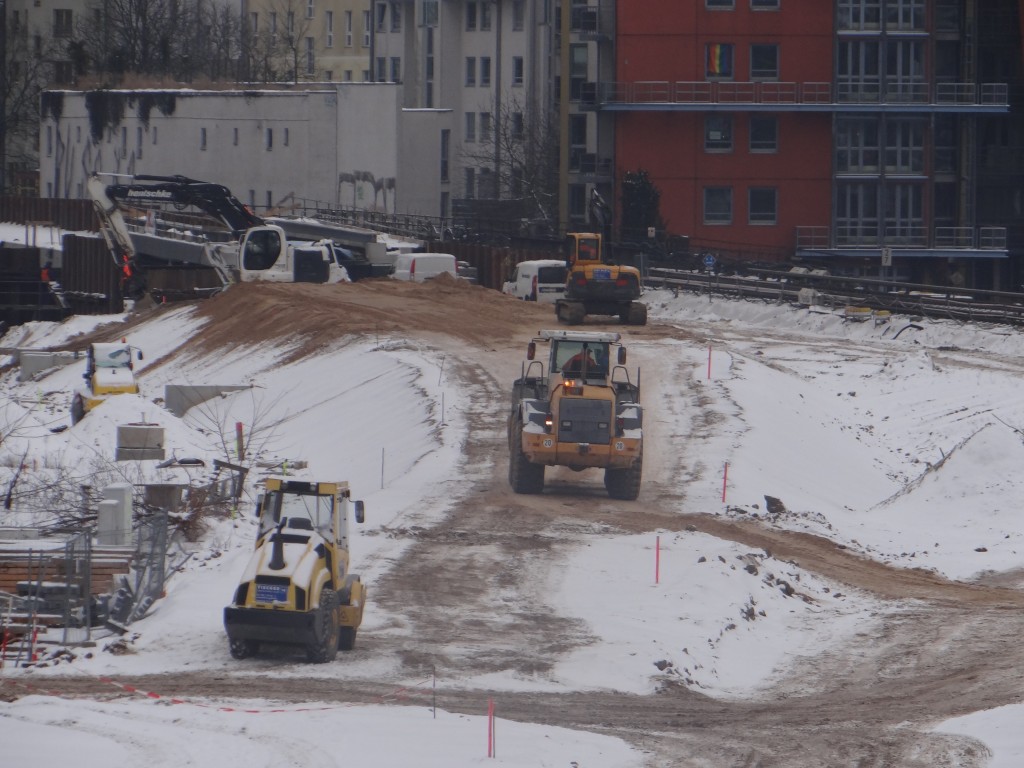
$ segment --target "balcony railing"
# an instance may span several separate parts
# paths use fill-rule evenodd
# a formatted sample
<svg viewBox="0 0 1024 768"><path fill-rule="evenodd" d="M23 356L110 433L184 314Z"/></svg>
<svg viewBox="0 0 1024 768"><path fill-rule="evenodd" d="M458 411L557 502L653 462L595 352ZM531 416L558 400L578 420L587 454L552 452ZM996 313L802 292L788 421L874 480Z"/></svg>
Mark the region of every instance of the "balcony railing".
<svg viewBox="0 0 1024 768"><path fill-rule="evenodd" d="M896 247L1004 251L1007 247L1007 232L1005 227L937 227L930 229L924 226L885 226L880 235L878 225L870 221L854 225L822 226L801 226L796 228L796 245L799 249L860 248Z"/></svg>
<svg viewBox="0 0 1024 768"><path fill-rule="evenodd" d="M592 84L600 104L779 104L882 104L986 105L999 106L1008 104L1008 86L1004 83L916 83L881 85L877 83L784 82L684 81L638 81L634 82L604 82Z"/></svg>

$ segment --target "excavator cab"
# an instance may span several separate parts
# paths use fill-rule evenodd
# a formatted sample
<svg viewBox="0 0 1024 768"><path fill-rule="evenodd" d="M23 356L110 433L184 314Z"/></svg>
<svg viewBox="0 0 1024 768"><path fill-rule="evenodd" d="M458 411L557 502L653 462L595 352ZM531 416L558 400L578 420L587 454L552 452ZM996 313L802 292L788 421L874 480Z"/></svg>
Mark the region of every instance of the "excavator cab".
<svg viewBox="0 0 1024 768"><path fill-rule="evenodd" d="M600 234L590 233L567 233L565 243L567 267L571 270L576 264L597 264L603 262L602 249L602 239Z"/></svg>

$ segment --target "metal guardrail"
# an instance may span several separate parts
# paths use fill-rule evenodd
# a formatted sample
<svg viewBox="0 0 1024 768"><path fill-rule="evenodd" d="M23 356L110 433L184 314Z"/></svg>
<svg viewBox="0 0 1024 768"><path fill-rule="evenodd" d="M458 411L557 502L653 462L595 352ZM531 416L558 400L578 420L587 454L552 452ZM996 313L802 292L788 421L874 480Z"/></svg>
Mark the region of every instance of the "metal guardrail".
<svg viewBox="0 0 1024 768"><path fill-rule="evenodd" d="M856 307L887 311L894 314L969 322L979 322L1024 327L1024 293L986 291L893 282L889 281L793 273L784 271L753 269L745 275L728 275L659 268L648 269L644 281L646 286L778 303L803 304L801 292L805 289L814 290L814 304L833 308Z"/></svg>

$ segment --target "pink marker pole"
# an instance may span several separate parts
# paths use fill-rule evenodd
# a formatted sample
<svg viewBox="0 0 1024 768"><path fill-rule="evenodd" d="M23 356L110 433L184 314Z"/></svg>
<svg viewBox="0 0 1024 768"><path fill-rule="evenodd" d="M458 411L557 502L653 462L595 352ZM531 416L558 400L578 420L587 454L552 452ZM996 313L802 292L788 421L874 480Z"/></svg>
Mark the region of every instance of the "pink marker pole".
<svg viewBox="0 0 1024 768"><path fill-rule="evenodd" d="M729 465L727 461L724 466L723 480L722 495L722 502L724 503L726 500L726 493L728 472Z"/></svg>
<svg viewBox="0 0 1024 768"><path fill-rule="evenodd" d="M656 539L655 562L655 583L658 584L660 583L660 536L657 536Z"/></svg>

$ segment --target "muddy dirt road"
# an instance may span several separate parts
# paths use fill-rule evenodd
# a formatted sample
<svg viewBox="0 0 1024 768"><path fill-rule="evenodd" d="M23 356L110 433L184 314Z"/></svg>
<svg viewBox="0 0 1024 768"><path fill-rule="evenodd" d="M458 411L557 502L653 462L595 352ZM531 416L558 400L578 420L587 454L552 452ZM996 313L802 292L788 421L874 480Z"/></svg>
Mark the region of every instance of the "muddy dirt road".
<svg viewBox="0 0 1024 768"><path fill-rule="evenodd" d="M948 717L1021 701L1020 669L1024 668L1024 597L1011 578L988 584L951 583L929 572L890 568L857 555L824 538L770 528L754 521L686 512L686 479L697 459L690 453L710 427L698 389L669 393L666 382L689 382L694 378L666 364L668 345L704 343L687 330L656 324L622 330L643 367L646 411L685 407L687 418L668 427L650 418L641 498L635 502L610 502L599 478L551 470L545 494L519 497L508 489L505 427L510 383L518 373L525 342L541 328L555 326L550 309L514 301L477 287L446 281L428 287L385 281L365 281L340 292L335 286L240 286L202 305L199 311L212 321L196 342L211 350L259 340L302 337L298 357L342 336L399 335L431 345L456 366L472 411L460 500L442 525L388 530L381 534L408 539L406 554L373 589L372 601L405 621L408 631L364 640L402 659L395 680L437 672L441 678L506 670L543 675L561 655L592 640L589 627L551 611L531 574L560 567L568 539L610 532L699 531L771 552L774 556L878 598L884 610L878 621L851 643L806 660L754 700L723 702L667 681L650 697L604 692L557 694L500 692L503 717L617 735L645 750L651 766L774 768L825 766L927 768L984 766L988 751L970 739L928 733L931 725ZM311 666L308 678L273 680L264 692L253 677L176 675L131 682L170 695L271 696L279 700L376 701L390 689L379 680L333 685L317 678ZM493 692L439 689L437 706L456 712L479 713ZM82 695L97 693L88 680L71 677L64 688Z"/></svg>

